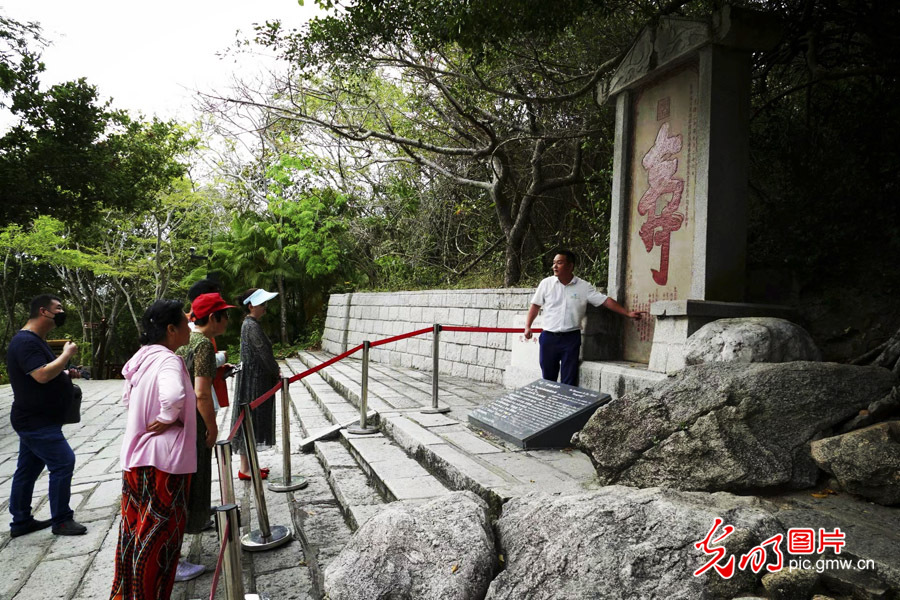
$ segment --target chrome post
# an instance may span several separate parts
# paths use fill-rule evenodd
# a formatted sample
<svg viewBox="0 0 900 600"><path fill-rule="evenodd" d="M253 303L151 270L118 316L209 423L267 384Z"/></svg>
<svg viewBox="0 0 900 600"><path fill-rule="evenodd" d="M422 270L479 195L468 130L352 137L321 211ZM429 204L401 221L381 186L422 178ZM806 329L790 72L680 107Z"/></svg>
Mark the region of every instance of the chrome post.
<svg viewBox="0 0 900 600"><path fill-rule="evenodd" d="M441 324L433 324L433 339L432 356L433 360L432 379L432 406L421 411L424 414L442 414L450 412L450 407L439 407L438 401L439 395L439 345L441 328Z"/></svg>
<svg viewBox="0 0 900 600"><path fill-rule="evenodd" d="M232 453L230 440L221 440L216 442L215 450L217 461L219 477L220 496L222 505L228 505L235 504L235 496L232 475L232 466L231 457Z"/></svg>
<svg viewBox="0 0 900 600"><path fill-rule="evenodd" d="M259 466L251 407L249 403L243 405L244 414L243 427L245 451L249 462L258 518L260 529L252 531L241 538L241 546L249 551L260 551L274 549L291 541L291 532L287 527L281 526L270 527L265 498Z"/></svg>
<svg viewBox="0 0 900 600"><path fill-rule="evenodd" d="M367 414L368 378L370 342L365 340L363 344L362 369L362 376L360 398L360 414L359 425L348 427L347 432L359 435L368 435L378 433L378 429L367 425Z"/></svg>
<svg viewBox="0 0 900 600"><path fill-rule="evenodd" d="M268 489L275 492L285 492L297 490L306 487L308 483L307 479L301 476L292 477L291 473L290 420L290 406L291 404L289 390L290 381L286 377L282 379L281 399L282 421L283 476L279 478L273 478L269 480Z"/></svg>

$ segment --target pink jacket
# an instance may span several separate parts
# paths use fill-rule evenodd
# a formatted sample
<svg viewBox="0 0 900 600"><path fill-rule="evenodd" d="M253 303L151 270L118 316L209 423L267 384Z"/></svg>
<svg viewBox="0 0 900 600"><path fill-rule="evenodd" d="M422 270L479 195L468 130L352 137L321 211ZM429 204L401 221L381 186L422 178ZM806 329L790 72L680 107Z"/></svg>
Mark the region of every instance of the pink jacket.
<svg viewBox="0 0 900 600"><path fill-rule="evenodd" d="M123 402L128 409L127 422L121 454L121 467L126 471L142 466L152 466L167 473L178 474L188 474L196 472L197 461L196 442L196 397L187 371L182 359L164 346L157 344L142 346L122 369L125 380ZM175 423L160 435L147 432L147 426L156 420Z"/></svg>

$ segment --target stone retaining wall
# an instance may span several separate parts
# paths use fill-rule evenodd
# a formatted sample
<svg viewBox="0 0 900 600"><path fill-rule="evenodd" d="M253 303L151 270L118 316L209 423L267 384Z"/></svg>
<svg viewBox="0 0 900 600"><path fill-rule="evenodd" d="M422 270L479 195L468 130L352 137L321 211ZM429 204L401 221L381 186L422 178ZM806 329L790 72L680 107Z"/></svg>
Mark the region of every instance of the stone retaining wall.
<svg viewBox="0 0 900 600"><path fill-rule="evenodd" d="M521 327L534 290L530 288L405 291L399 292L338 294L330 296L323 338L323 349L331 353L338 354L367 340L374 341L430 326L434 324L488 327ZM440 372L493 383L503 383L503 371L510 365L513 338L522 334L442 332L440 348ZM432 370L432 337L431 333L373 348L369 356L372 361L425 370Z"/></svg>

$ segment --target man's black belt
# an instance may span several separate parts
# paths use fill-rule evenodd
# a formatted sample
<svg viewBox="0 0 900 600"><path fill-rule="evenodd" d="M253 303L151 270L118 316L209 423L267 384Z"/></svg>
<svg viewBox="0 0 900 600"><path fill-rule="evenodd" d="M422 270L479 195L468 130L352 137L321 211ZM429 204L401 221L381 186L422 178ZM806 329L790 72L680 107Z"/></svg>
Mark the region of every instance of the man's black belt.
<svg viewBox="0 0 900 600"><path fill-rule="evenodd" d="M557 332L544 330L543 332L553 336L566 336L576 334L580 334L581 332L580 330L576 330L561 332Z"/></svg>

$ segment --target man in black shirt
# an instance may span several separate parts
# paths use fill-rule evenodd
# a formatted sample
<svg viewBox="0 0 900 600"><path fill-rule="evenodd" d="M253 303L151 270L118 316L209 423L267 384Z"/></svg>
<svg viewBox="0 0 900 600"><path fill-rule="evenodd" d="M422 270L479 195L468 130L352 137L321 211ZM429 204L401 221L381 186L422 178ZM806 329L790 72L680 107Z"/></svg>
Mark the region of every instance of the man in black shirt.
<svg viewBox="0 0 900 600"><path fill-rule="evenodd" d="M11 536L15 537L52 526L53 533L59 535L80 535L86 533L86 528L73 520L74 514L69 505L75 456L62 432L64 416L74 394L70 376L77 376L75 368L66 372L66 365L78 349L72 341L66 343L59 358L55 356L46 341L47 333L65 322L65 313L59 297L47 294L35 297L31 303L29 320L10 342L7 354L7 365L14 396L10 421L20 440L18 461L10 492L9 509L12 515ZM49 471L49 498L51 517L49 521L35 520L31 508L34 484L46 465Z"/></svg>

